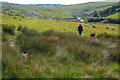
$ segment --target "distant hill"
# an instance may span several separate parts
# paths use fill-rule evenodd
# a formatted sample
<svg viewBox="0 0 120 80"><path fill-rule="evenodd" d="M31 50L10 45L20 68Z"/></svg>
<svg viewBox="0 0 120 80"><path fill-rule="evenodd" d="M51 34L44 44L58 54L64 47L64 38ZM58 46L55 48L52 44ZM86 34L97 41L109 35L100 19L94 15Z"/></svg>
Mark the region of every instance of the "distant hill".
<svg viewBox="0 0 120 80"><path fill-rule="evenodd" d="M79 16L81 17L85 15L89 15L91 13L95 10L99 10L107 7L110 6L117 4L117 2L91 2L87 3L81 4L72 5L68 5L60 7L59 8L70 12L71 14L72 12L72 16L76 16L74 17Z"/></svg>
<svg viewBox="0 0 120 80"><path fill-rule="evenodd" d="M71 17L71 16L70 12L66 11L56 8L47 7L33 6L19 5L14 5L10 4L12 5L3 4L2 7L3 14L4 13L11 13L20 15L23 14L27 16L34 17L49 18L66 18Z"/></svg>
<svg viewBox="0 0 120 80"><path fill-rule="evenodd" d="M27 5L31 6L35 6L48 7L55 7L55 8L63 6L64 5L58 4L27 4Z"/></svg>
<svg viewBox="0 0 120 80"><path fill-rule="evenodd" d="M7 5L19 5L21 4L13 3L12 3L0 1L0 4Z"/></svg>
<svg viewBox="0 0 120 80"><path fill-rule="evenodd" d="M81 4L69 5L53 4L17 4L5 2L3 2L2 11L5 13L11 13L20 15L23 14L26 16L35 17L46 18L44 19L48 18L57 19L64 18L62 19L67 18L71 19L72 17L77 18L75 17L80 17L85 20L87 20L87 17L96 10L99 11L103 9L107 9L106 8L117 4L117 2L92 2Z"/></svg>
<svg viewBox="0 0 120 80"><path fill-rule="evenodd" d="M2 2L1 0L0 4L7 5L24 5L31 6L35 6L48 7L55 7L55 8L63 6L64 5L58 4L20 4L14 3Z"/></svg>
<svg viewBox="0 0 120 80"><path fill-rule="evenodd" d="M108 17L109 15L109 18L116 18L114 19L118 18L118 14L120 11L120 3L116 4L118 5L115 5L108 7L105 9L100 10L98 11L94 11L92 14L93 17Z"/></svg>
<svg viewBox="0 0 120 80"><path fill-rule="evenodd" d="M118 3L119 4L115 5L108 7L108 8L97 11L96 10L90 15L92 16L88 18L88 22L106 22L113 23L120 24L119 20L120 21L119 15L120 11L120 4Z"/></svg>
<svg viewBox="0 0 120 80"><path fill-rule="evenodd" d="M120 0L105 0L103 1L110 2L119 2Z"/></svg>

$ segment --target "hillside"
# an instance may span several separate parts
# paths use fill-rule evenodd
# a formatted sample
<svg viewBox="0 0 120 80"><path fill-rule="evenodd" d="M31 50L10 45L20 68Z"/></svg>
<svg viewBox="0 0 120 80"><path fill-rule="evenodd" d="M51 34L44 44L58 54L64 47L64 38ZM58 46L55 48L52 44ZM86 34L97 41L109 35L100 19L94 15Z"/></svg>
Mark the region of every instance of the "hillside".
<svg viewBox="0 0 120 80"><path fill-rule="evenodd" d="M3 13L8 13L19 14L17 15L22 14L23 14L27 16L33 17L48 18L66 18L71 17L71 14L68 12L60 9L54 8L45 7L33 6L19 5L2 5L2 9Z"/></svg>
<svg viewBox="0 0 120 80"><path fill-rule="evenodd" d="M68 5L60 7L60 9L61 9L71 12L73 16L80 16L81 17L85 15L89 15L91 13L95 10L106 8L106 7L111 6L117 4L116 2L92 2L88 3L80 4L72 5Z"/></svg>
<svg viewBox="0 0 120 80"><path fill-rule="evenodd" d="M100 21L105 22L103 21L107 22L106 21L110 23L113 23L120 24L119 20L120 20L119 16L120 10L120 3L116 4L118 5L114 5L98 11L95 10L92 14L91 12L90 16L92 16L88 18L88 22L102 22Z"/></svg>
<svg viewBox="0 0 120 80"><path fill-rule="evenodd" d="M120 65L117 60L120 59L118 56L118 45L117 36L111 35L113 36L106 36L105 34L101 34L96 37L97 38L92 38L83 36L81 37L73 33L67 32L57 32L52 30L46 31L41 33L36 30L30 30L27 28L21 28L21 30L17 31L15 29L16 26L1 25L3 26L2 31L3 32L2 37L2 51L3 55L2 62L2 78L113 78L117 80L118 76L118 70L120 70L118 66L120 66ZM29 55L27 55L27 57L23 56L24 53ZM12 32L16 32L16 34L12 34ZM11 46L12 42L15 46Z"/></svg>
<svg viewBox="0 0 120 80"><path fill-rule="evenodd" d="M120 18L120 16L119 18L120 12L116 13L112 15L107 16L107 18L118 19Z"/></svg>
<svg viewBox="0 0 120 80"><path fill-rule="evenodd" d="M1 1L0 2L0 6L1 4L4 5L20 5L18 4L12 3Z"/></svg>
<svg viewBox="0 0 120 80"><path fill-rule="evenodd" d="M55 7L55 8L63 6L64 5L58 4L20 4L14 3L4 2L0 1L0 4L7 5L21 5L34 6L47 7Z"/></svg>
<svg viewBox="0 0 120 80"><path fill-rule="evenodd" d="M27 4L30 6L35 6L48 7L53 7L57 8L62 6L64 5L58 4Z"/></svg>
<svg viewBox="0 0 120 80"><path fill-rule="evenodd" d="M67 18L76 17L78 16L84 18L85 16L85 18L95 10L99 10L116 4L118 3L114 2L93 2L81 4L72 5L68 5L52 4L32 4L24 5L9 3L5 2L4 4L3 2L3 7L2 7L3 12L12 13L19 14L23 14L27 16L34 17L49 18L57 18L55 19L62 18ZM43 7L40 7L41 6ZM54 8L55 7L57 8Z"/></svg>
<svg viewBox="0 0 120 80"><path fill-rule="evenodd" d="M106 17L110 15L116 14L116 13L120 12L120 3L116 4L118 5L114 5L107 8L99 11L98 14L102 17Z"/></svg>

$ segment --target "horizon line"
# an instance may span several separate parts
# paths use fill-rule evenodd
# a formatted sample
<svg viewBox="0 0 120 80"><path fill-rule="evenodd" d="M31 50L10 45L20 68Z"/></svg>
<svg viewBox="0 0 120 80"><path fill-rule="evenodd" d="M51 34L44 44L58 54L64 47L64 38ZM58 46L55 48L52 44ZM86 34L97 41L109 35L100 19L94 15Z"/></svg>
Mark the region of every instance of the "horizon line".
<svg viewBox="0 0 120 80"><path fill-rule="evenodd" d="M58 4L61 5L71 5L84 4L88 3L101 2L108 2L106 1L92 1L90 2L86 2L74 4ZM24 5L29 5L29 2L28 4L24 3L26 4L16 3L8 2L4 1L0 1L0 2L4 2L13 4ZM48 4L47 2L47 5L50 5L52 3ZM33 3L33 5L37 5L35 4Z"/></svg>

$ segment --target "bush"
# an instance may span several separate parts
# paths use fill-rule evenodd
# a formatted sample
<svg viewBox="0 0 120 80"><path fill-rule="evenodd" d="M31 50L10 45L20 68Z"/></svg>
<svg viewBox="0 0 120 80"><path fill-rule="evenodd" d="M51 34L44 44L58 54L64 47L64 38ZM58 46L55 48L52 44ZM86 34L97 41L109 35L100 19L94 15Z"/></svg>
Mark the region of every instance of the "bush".
<svg viewBox="0 0 120 80"><path fill-rule="evenodd" d="M101 18L90 18L89 17L88 22L98 22L107 23L111 23L120 24L120 19L116 19L108 18L105 19Z"/></svg>
<svg viewBox="0 0 120 80"><path fill-rule="evenodd" d="M120 21L119 23L120 19L118 19L106 18L106 20L110 23L120 24Z"/></svg>
<svg viewBox="0 0 120 80"><path fill-rule="evenodd" d="M93 28L96 28L94 25Z"/></svg>
<svg viewBox="0 0 120 80"><path fill-rule="evenodd" d="M20 25L17 30L18 31L22 31L23 29L22 25L21 27Z"/></svg>
<svg viewBox="0 0 120 80"><path fill-rule="evenodd" d="M109 29L109 27L106 27L106 29Z"/></svg>
<svg viewBox="0 0 120 80"><path fill-rule="evenodd" d="M15 31L14 26L2 25L3 28L2 29L3 32L13 35L15 35Z"/></svg>
<svg viewBox="0 0 120 80"><path fill-rule="evenodd" d="M104 20L103 18L90 18L89 17L88 22L100 22Z"/></svg>
<svg viewBox="0 0 120 80"><path fill-rule="evenodd" d="M91 37L95 37L96 34L94 32L90 34Z"/></svg>

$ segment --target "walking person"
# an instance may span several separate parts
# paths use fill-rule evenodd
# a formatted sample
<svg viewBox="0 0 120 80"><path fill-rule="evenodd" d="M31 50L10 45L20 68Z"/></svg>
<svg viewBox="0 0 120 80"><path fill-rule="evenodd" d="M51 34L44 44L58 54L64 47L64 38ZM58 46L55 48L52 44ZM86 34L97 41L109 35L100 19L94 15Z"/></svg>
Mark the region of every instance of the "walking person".
<svg viewBox="0 0 120 80"><path fill-rule="evenodd" d="M78 29L79 34L81 37L82 34L83 28L81 24L79 24Z"/></svg>

